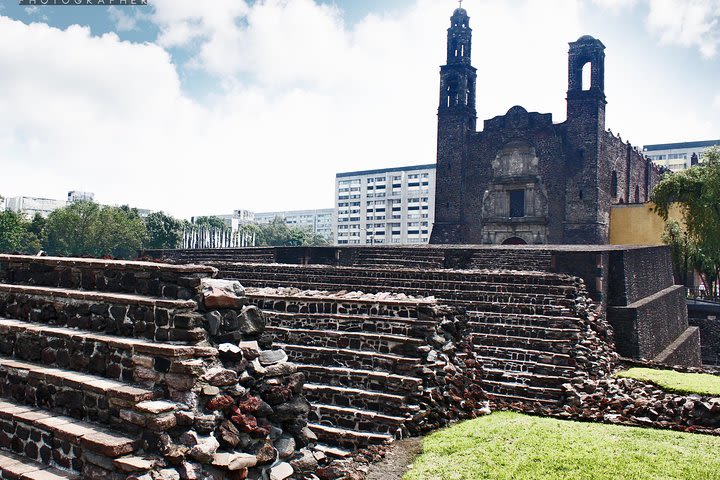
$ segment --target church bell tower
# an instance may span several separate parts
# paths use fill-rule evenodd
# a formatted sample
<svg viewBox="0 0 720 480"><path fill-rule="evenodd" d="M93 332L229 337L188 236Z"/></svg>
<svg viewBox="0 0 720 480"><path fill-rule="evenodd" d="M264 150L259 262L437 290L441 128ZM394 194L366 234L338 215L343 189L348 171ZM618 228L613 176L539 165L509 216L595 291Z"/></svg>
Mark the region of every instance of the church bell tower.
<svg viewBox="0 0 720 480"><path fill-rule="evenodd" d="M463 243L463 183L464 161L466 154L466 138L469 132L474 132L476 128L476 70L471 64L471 47L472 31L469 25L469 17L466 10L460 7L453 12L450 27L447 32L447 63L440 69L440 88L438 115L436 182L435 217L430 243Z"/></svg>

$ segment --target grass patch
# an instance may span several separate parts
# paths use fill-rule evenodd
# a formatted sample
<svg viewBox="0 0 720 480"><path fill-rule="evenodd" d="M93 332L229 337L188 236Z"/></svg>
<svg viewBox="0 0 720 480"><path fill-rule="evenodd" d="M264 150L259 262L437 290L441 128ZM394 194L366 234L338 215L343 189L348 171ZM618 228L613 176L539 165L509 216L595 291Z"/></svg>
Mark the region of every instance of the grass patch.
<svg viewBox="0 0 720 480"><path fill-rule="evenodd" d="M644 480L655 479L720 479L720 437L669 431L593 423L584 423L523 415L513 412L496 412L490 415L467 421L429 435L423 442L424 451L415 461L402 480L542 479L547 480L581 479L585 480L602 479Z"/></svg>
<svg viewBox="0 0 720 480"><path fill-rule="evenodd" d="M643 368L630 368L629 370L618 372L615 376L629 378L651 383L664 390L670 392L686 394L697 394L711 396L720 396L720 377L710 374L688 373L677 372L672 370L666 370Z"/></svg>

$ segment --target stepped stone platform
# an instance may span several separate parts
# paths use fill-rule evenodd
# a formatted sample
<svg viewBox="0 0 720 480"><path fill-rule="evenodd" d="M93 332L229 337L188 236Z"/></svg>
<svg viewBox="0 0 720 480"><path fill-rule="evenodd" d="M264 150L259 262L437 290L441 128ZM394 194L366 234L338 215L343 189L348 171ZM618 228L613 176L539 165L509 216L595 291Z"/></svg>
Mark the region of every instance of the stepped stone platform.
<svg viewBox="0 0 720 480"><path fill-rule="evenodd" d="M575 377L596 376L609 372L610 367L604 359L613 356L604 336L609 327L592 311L581 280L571 276L536 272L425 270L374 268L224 263L216 263L223 277L236 279L247 285L250 299L263 309L276 303L266 300L256 302L256 287L262 292L272 288L301 295L301 291L277 287L287 283L309 291L326 287L331 278L337 291L357 290L372 298L399 295L401 299L410 295L462 312L463 328L459 335L474 359L483 370L480 386L496 403L529 402L557 405L563 401L562 384ZM334 355L308 351L308 347L337 347L335 339L341 339L342 347L360 350L373 350L379 354L402 352L409 359L417 344L401 338L425 337L435 320L425 315L412 313L408 319L370 316L360 318L344 315L327 315L317 311L311 301L304 310L308 315L268 312L272 332L296 361L303 357L335 359L350 357L345 351ZM359 353L343 361L374 368L394 363L382 357L367 359Z"/></svg>
<svg viewBox="0 0 720 480"><path fill-rule="evenodd" d="M204 265L173 265L143 262L0 255L0 479L134 479L179 478L236 479L272 474L280 479L299 474L316 460L309 449L318 439L306 425L310 407L302 395L304 377L265 332L265 320L258 309L250 304L239 283L213 279L218 270Z"/></svg>
<svg viewBox="0 0 720 480"><path fill-rule="evenodd" d="M268 323L267 331L306 376L304 393L310 402L309 426L321 443L320 448L336 456L350 455L351 451L365 446L386 444L410 434L417 434L443 426L454 419L474 416L487 411L485 396L480 387L478 372L466 334L467 322L462 309L447 306L425 297L382 293L377 295L284 288L248 288L246 292L249 301L263 311Z"/></svg>
<svg viewBox="0 0 720 480"><path fill-rule="evenodd" d="M408 287L424 289L423 294L462 301L465 293L440 292L435 290L476 290L479 286L472 283L466 286L461 282L441 282L449 275L463 275L459 271L482 270L492 272L505 271L510 280L497 282L504 286L508 283L519 283L529 287L525 281L516 282L512 277L527 272L543 272L582 278L586 292L615 330L614 342L618 351L625 357L669 364L701 366L699 329L688 324L686 303L682 290L674 286L669 248L665 246L553 245L500 246L496 245L433 245L387 246L275 247L210 250L152 250L141 252L145 256L181 262L190 261L218 266L222 270L231 263L271 263L309 267L350 267L363 268L386 283L386 291L399 292ZM374 286L363 279L335 279L331 271L318 270L317 275L328 275L327 280L313 279L315 288L333 291L338 283L354 289L365 291L365 285ZM291 283L279 284L282 277L277 276L278 286L302 286ZM513 292L528 295L538 290L532 289ZM550 289L542 293L549 296ZM256 260L261 253L262 260Z"/></svg>

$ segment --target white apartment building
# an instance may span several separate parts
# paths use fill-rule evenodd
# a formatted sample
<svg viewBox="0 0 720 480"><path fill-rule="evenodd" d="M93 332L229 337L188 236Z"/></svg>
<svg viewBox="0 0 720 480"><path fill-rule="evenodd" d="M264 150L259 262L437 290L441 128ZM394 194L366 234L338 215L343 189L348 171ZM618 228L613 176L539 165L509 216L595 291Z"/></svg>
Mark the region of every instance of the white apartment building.
<svg viewBox="0 0 720 480"><path fill-rule="evenodd" d="M254 212L247 210L234 210L232 214L214 215L212 216L222 219L227 227L233 231L237 231L240 226L249 223L254 223L255 219L255 215ZM192 217L191 220L194 223L197 217Z"/></svg>
<svg viewBox="0 0 720 480"><path fill-rule="evenodd" d="M44 198L20 196L21 197L13 197L5 199L5 209L23 214L30 220L37 212L45 218L53 211L66 206L67 202L63 200L48 199Z"/></svg>
<svg viewBox="0 0 720 480"><path fill-rule="evenodd" d="M337 173L335 193L336 214L335 221L335 243L339 245L378 244L411 244L428 243L434 219L435 173L435 164L421 165L351 172Z"/></svg>
<svg viewBox="0 0 720 480"><path fill-rule="evenodd" d="M702 153L709 148L713 146L720 146L720 140L710 140L706 141L702 141L647 145L643 147L643 153L657 165L665 167L672 171L681 171L694 165L693 161L699 160L702 161ZM695 154L695 159L692 158Z"/></svg>
<svg viewBox="0 0 720 480"><path fill-rule="evenodd" d="M333 223L334 209L330 208L328 209L300 210L255 213L255 223L262 224L269 224L276 218L283 218L288 226L304 228L309 228L315 233L322 236L332 242Z"/></svg>

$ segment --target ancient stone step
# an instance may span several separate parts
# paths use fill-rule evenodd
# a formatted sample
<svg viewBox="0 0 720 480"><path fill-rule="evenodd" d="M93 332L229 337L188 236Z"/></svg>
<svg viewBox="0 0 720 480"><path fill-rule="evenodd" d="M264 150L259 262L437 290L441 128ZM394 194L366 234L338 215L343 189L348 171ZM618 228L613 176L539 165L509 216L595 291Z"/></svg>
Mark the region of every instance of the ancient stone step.
<svg viewBox="0 0 720 480"><path fill-rule="evenodd" d="M308 364L357 369L368 369L401 375L413 376L423 367L418 359L392 354L381 354L370 352L351 350L277 343L278 347L284 349L291 361L300 364Z"/></svg>
<svg viewBox="0 0 720 480"><path fill-rule="evenodd" d="M335 282L334 275L352 282L354 278L363 279L370 279L374 281L389 279L401 279L409 282L432 281L465 282L477 282L491 284L503 284L507 289L517 285L539 285L569 287L576 287L575 279L566 275L543 272L490 270L484 269L468 270L426 269L354 267L336 267L323 265L265 264L237 264L220 262L214 265L220 270L222 276L224 272L265 273L278 276L284 274L295 275L298 280L306 275L315 274Z"/></svg>
<svg viewBox="0 0 720 480"><path fill-rule="evenodd" d="M381 334L398 335L415 338L427 338L428 332L434 332L436 321L422 320L414 318L385 317L379 316L357 315L294 313L285 313L270 311L264 311L268 326L296 329L305 328L309 325L318 330L334 330L346 332L364 332Z"/></svg>
<svg viewBox="0 0 720 480"><path fill-rule="evenodd" d="M7 451L0 451L0 477L4 480L77 480L81 477L75 474L66 472L44 464Z"/></svg>
<svg viewBox="0 0 720 480"><path fill-rule="evenodd" d="M139 448L139 438L130 437L102 428L95 424L77 420L40 409L24 406L8 400L1 400L0 405L0 449L13 452L26 458L57 468L75 473L82 473L85 462L85 456L89 454L112 459L133 453Z"/></svg>
<svg viewBox="0 0 720 480"><path fill-rule="evenodd" d="M499 346L531 350L565 354L569 354L572 350L575 340L571 339L550 339L531 337L512 336L501 334L471 333L469 336L471 341L474 345L491 346Z"/></svg>
<svg viewBox="0 0 720 480"><path fill-rule="evenodd" d="M343 449L354 450L369 445L379 445L391 443L395 437L390 435L365 432L358 432L351 430L327 426L313 423L309 423L308 426L317 436L320 441L339 447Z"/></svg>
<svg viewBox="0 0 720 480"><path fill-rule="evenodd" d="M421 299L398 299L358 298L346 296L335 296L319 293L315 295L300 293L291 295L282 293L273 294L249 288L245 291L249 301L263 310L290 313L318 313L356 315L382 316L406 318L419 318L419 309L430 307L436 304L435 300Z"/></svg>
<svg viewBox="0 0 720 480"><path fill-rule="evenodd" d="M513 403L530 404L537 403L556 407L560 399L554 399L540 398L532 396L526 396L513 394L493 392L488 390L487 392L492 404L493 403L498 404L509 404Z"/></svg>
<svg viewBox="0 0 720 480"><path fill-rule="evenodd" d="M358 332L351 332L331 330L296 329L276 327L267 327L266 331L272 335L276 341L282 343L330 348L359 350L387 354L395 354L414 357L420 357L417 348L424 345L426 341L403 336Z"/></svg>
<svg viewBox="0 0 720 480"><path fill-rule="evenodd" d="M433 278L448 276L446 271L418 272L414 275L398 274L398 278L386 276L367 276L365 270L351 269L340 267L319 271L310 266L297 266L273 265L271 271L259 271L252 265L233 265L217 264L222 277L236 279L248 287L270 287L293 286L300 288L335 291L341 289L358 290L366 292L395 291L399 288L408 289L420 295L433 295L441 297L434 292L478 291L552 295L567 298L574 298L578 292L578 287L572 282L557 285L528 283L523 283L522 273L515 282L506 283L477 280L477 274L473 272L452 272L459 278Z"/></svg>
<svg viewBox="0 0 720 480"><path fill-rule="evenodd" d="M214 276L218 272L213 267L204 265L177 265L148 262L80 258L47 257L8 255L0 255L0 283L6 283L65 288L78 290L129 293L167 298L191 298L202 277Z"/></svg>
<svg viewBox="0 0 720 480"><path fill-rule="evenodd" d="M393 416L403 416L416 413L421 409L418 405L410 404L405 396L376 391L372 391L355 388L306 383L303 390L305 396L312 404L325 404L377 412Z"/></svg>
<svg viewBox="0 0 720 480"><path fill-rule="evenodd" d="M322 452L330 457L337 458L347 458L353 455L353 452L350 450L343 449L320 443L315 445L315 450Z"/></svg>
<svg viewBox="0 0 720 480"><path fill-rule="evenodd" d="M469 310L490 313L533 315L559 316L572 317L576 317L574 306L570 305L552 304L509 303L495 302L471 301L448 299L443 299L442 303L455 306L462 306Z"/></svg>
<svg viewBox="0 0 720 480"><path fill-rule="evenodd" d="M515 383L519 383L534 387L544 387L557 388L561 387L563 383L568 383L574 376L569 374L564 376L560 375L549 375L532 372L527 372L508 370L483 368L483 379L489 381L493 381Z"/></svg>
<svg viewBox="0 0 720 480"><path fill-rule="evenodd" d="M482 386L488 395L497 394L519 396L532 399L539 399L557 401L561 400L563 395L562 389L550 387L538 387L515 382L487 380L483 379Z"/></svg>
<svg viewBox="0 0 720 480"><path fill-rule="evenodd" d="M95 421L121 427L133 432L140 430L146 424L138 425L139 421L134 418L141 417L144 421L146 416L135 408L137 403L156 399L156 393L149 389L131 385L97 376L48 367L27 362L0 358L0 396L13 399L21 404L42 408L81 420ZM158 432L166 428L153 428Z"/></svg>
<svg viewBox="0 0 720 480"><path fill-rule="evenodd" d="M475 323L479 323L488 324L492 323L504 325L508 325L547 328L573 328L578 329L578 321L577 317L541 315L536 314L531 315L507 314L503 313L468 310L466 312L471 327Z"/></svg>
<svg viewBox="0 0 720 480"><path fill-rule="evenodd" d="M164 299L125 294L91 292L45 287L0 284L0 316L57 326L64 326L115 335L161 341L176 341L194 344L206 340L207 334L203 327L203 317L195 311L197 305L193 301Z"/></svg>
<svg viewBox="0 0 720 480"><path fill-rule="evenodd" d="M577 341L580 336L580 328L559 328L521 325L514 325L499 323L473 322L469 322L468 326L473 333L482 334L504 335L518 337L522 337L541 338L551 340L561 340L563 339Z"/></svg>
<svg viewBox="0 0 720 480"><path fill-rule="evenodd" d="M493 358L499 361L524 362L533 362L550 365L555 365L565 367L572 367L575 365L573 359L567 354L542 350L535 350L521 347L499 346L492 343L483 344L481 343L474 343L474 351L480 356L486 358Z"/></svg>
<svg viewBox="0 0 720 480"><path fill-rule="evenodd" d="M93 374L116 380L131 381L142 384L156 385L164 383L157 378L171 369L179 362L195 358L213 357L217 355L216 348L179 345L79 331L75 329L64 327L56 327L16 320L0 318L0 354L53 367Z"/></svg>
<svg viewBox="0 0 720 480"><path fill-rule="evenodd" d="M312 403L308 419L310 422L358 431L386 434L401 438L407 434L404 424L409 418L378 413L378 412L341 406Z"/></svg>
<svg viewBox="0 0 720 480"><path fill-rule="evenodd" d="M480 362L484 369L493 370L515 371L536 373L542 375L552 375L572 377L575 373L575 369L571 367L531 361L493 357L488 357L479 355L475 358Z"/></svg>
<svg viewBox="0 0 720 480"><path fill-rule="evenodd" d="M390 374L386 372L319 365L305 364L298 364L298 370L304 373L308 382L312 383L339 386L360 388L368 390L385 391L391 393L406 395L417 394L422 391L423 383L422 378Z"/></svg>

